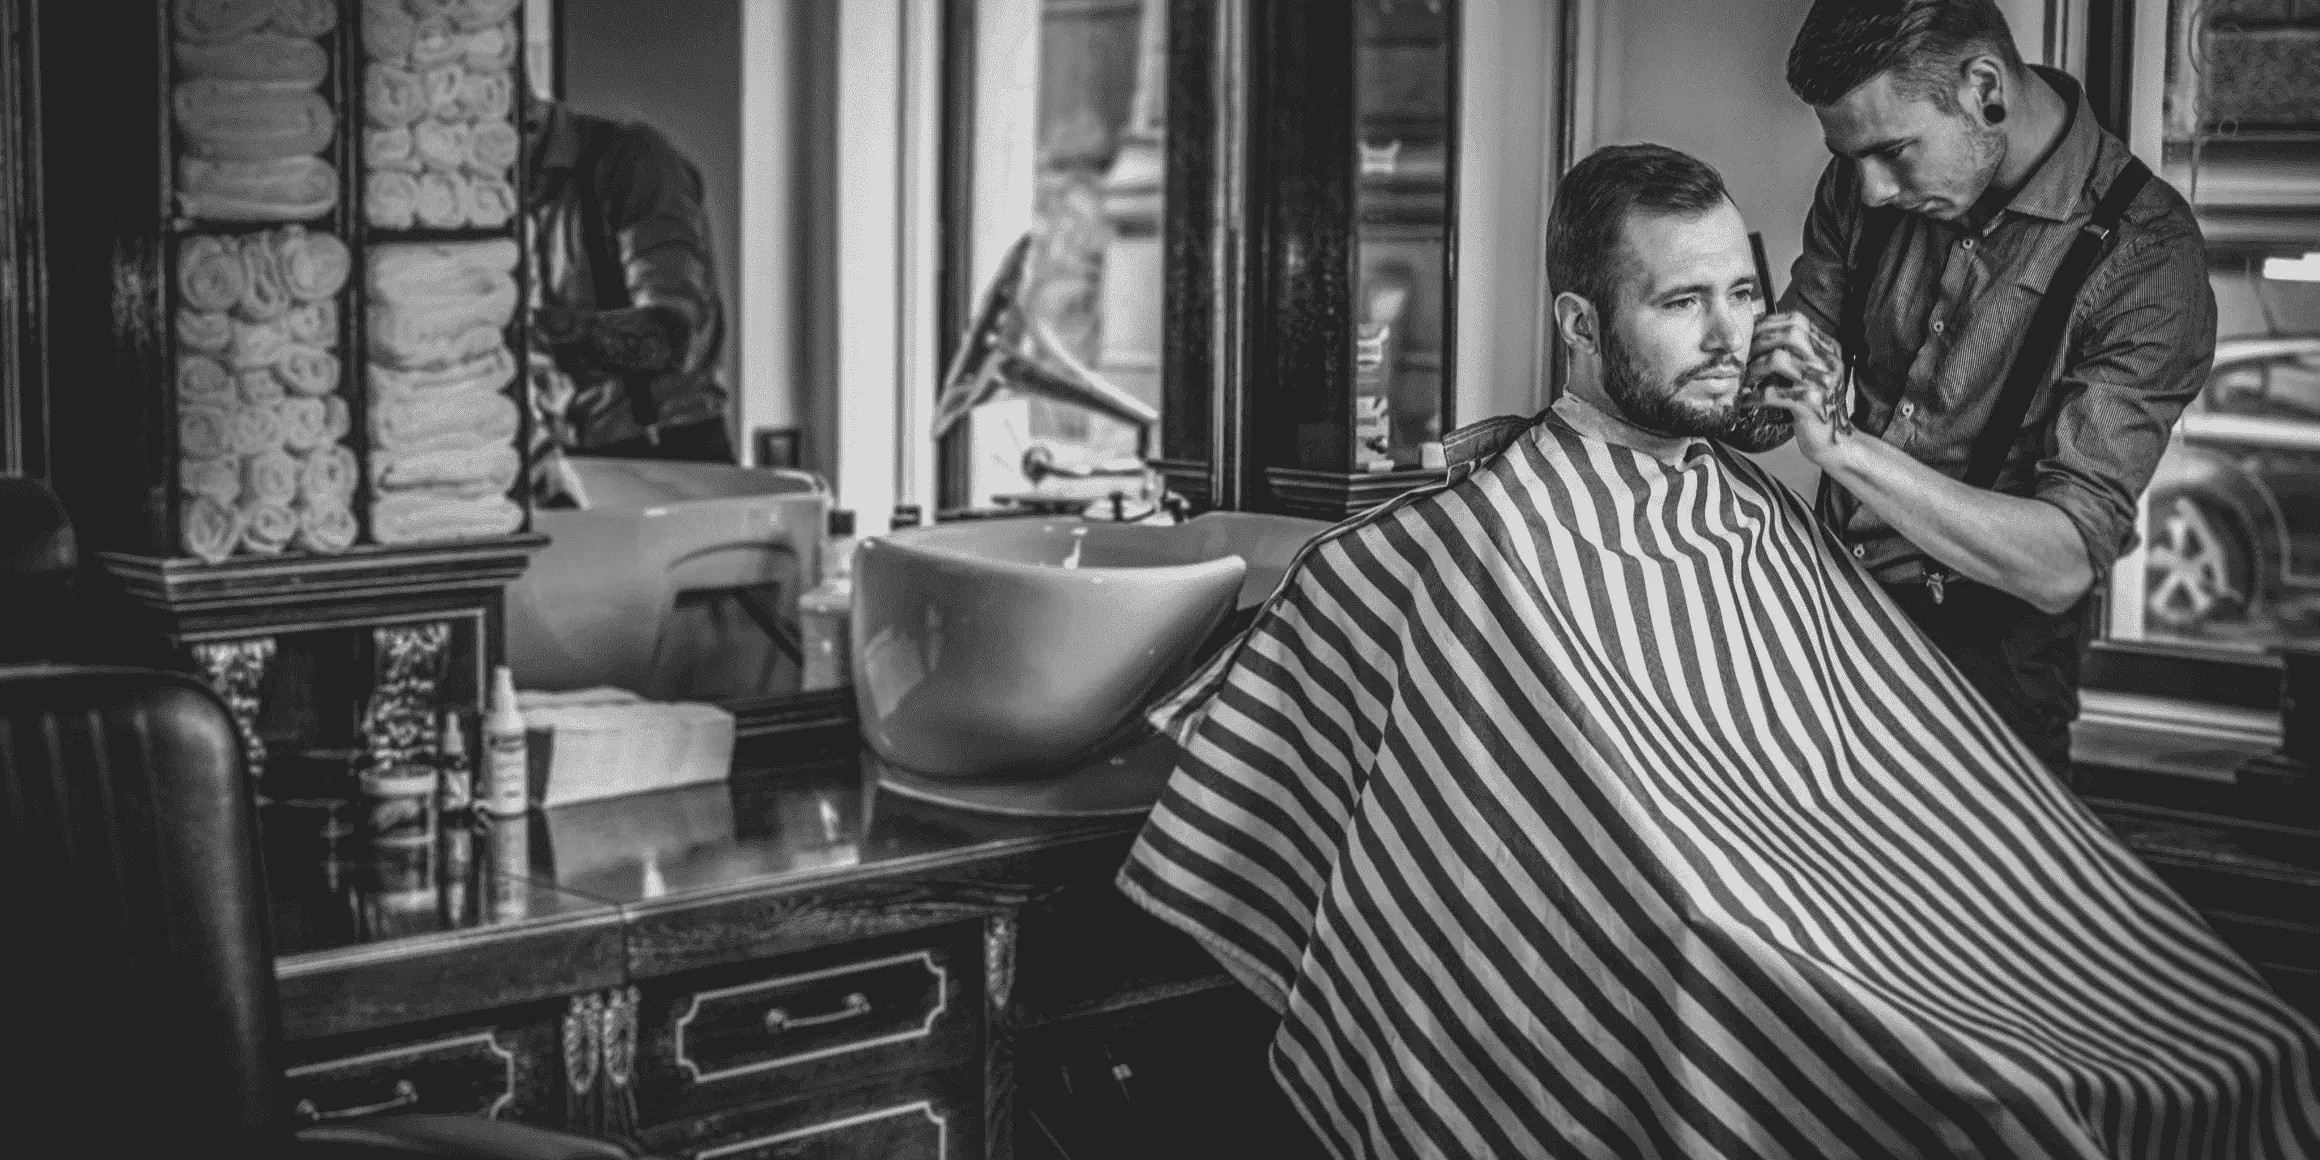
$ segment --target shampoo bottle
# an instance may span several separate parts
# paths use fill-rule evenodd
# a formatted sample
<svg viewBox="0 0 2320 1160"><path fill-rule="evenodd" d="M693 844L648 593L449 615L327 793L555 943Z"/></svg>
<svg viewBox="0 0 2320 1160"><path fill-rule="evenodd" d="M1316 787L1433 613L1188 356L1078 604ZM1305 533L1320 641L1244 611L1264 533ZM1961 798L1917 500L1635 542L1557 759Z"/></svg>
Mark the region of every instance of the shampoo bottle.
<svg viewBox="0 0 2320 1160"><path fill-rule="evenodd" d="M850 683L850 639L851 569L854 544L854 512L834 509L829 515L829 531L823 575L819 583L801 597L799 607L803 657L801 683L803 690L833 689Z"/></svg>
<svg viewBox="0 0 2320 1160"><path fill-rule="evenodd" d="M517 817L525 814L528 804L528 763L524 720L517 708L514 682L511 670L503 665L495 668L490 705L484 721L485 758L484 781L487 810L496 817Z"/></svg>

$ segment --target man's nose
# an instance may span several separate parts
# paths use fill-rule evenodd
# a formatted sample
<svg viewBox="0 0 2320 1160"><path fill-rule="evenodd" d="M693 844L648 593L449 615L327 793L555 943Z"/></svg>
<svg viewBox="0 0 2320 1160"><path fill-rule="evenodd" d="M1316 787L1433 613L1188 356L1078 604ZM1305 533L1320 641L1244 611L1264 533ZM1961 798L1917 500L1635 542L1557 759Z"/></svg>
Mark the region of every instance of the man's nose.
<svg viewBox="0 0 2320 1160"><path fill-rule="evenodd" d="M1711 310L1702 345L1703 351L1714 354L1726 354L1742 349L1750 342L1758 315L1754 301L1741 302L1725 295Z"/></svg>
<svg viewBox="0 0 2320 1160"><path fill-rule="evenodd" d="M1878 208L1893 202L1900 194L1900 187L1887 166L1871 160L1864 160L1859 163L1859 173L1861 180L1861 194L1864 204L1870 208Z"/></svg>

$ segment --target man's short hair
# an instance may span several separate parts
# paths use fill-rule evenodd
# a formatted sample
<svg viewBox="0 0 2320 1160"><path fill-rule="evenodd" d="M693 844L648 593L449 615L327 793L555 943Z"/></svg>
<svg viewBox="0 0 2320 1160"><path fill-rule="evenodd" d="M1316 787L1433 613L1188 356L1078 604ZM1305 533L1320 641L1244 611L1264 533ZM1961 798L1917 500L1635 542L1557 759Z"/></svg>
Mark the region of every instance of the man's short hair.
<svg viewBox="0 0 2320 1160"><path fill-rule="evenodd" d="M1547 271L1551 289L1585 297L1608 319L1619 283L1621 246L1626 215L1635 210L1690 216L1702 215L1728 200L1726 187L1717 169L1690 155L1658 144L1603 146L1577 163L1558 182L1547 225Z"/></svg>
<svg viewBox="0 0 2320 1160"><path fill-rule="evenodd" d="M1880 74L1891 72L1898 87L1908 95L1933 102L1941 111L1954 115L1960 111L1954 95L1961 63L1979 54L1994 55L2016 76L2025 67L2009 28L1993 0L1816 0L1796 37L1787 64L1787 82L1796 95L1813 106L1828 106Z"/></svg>

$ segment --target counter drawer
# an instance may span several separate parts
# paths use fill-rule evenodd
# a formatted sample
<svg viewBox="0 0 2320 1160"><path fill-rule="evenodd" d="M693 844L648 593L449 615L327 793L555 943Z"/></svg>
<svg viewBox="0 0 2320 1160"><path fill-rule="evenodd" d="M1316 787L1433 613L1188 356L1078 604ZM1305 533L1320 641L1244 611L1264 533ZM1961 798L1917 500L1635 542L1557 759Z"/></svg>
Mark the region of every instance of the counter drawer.
<svg viewBox="0 0 2320 1160"><path fill-rule="evenodd" d="M641 1121L649 1124L706 1109L755 1103L886 1073L932 1068L976 1054L982 1021L979 927L964 927L902 943L886 940L674 977L644 985L645 1027L639 1091Z"/></svg>
<svg viewBox="0 0 2320 1160"><path fill-rule="evenodd" d="M507 1112L517 1097L517 1054L489 1028L295 1066L287 1070L285 1089L294 1122L311 1123L391 1112L435 1112L499 1117Z"/></svg>
<svg viewBox="0 0 2320 1160"><path fill-rule="evenodd" d="M963 1066L946 1072L923 1073L803 1099L761 1105L704 1116L646 1132L643 1142L653 1155L688 1160L963 1160L983 1154L978 1072Z"/></svg>

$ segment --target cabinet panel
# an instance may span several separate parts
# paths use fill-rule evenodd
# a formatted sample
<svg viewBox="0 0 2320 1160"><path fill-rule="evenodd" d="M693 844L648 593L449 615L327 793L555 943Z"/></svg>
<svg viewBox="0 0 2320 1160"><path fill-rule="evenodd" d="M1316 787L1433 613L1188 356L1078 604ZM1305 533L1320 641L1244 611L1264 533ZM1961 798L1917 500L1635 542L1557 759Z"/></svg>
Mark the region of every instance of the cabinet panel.
<svg viewBox="0 0 2320 1160"><path fill-rule="evenodd" d="M531 1005L455 1022L397 1028L385 1033L340 1038L293 1045L283 1087L285 1103L296 1123L311 1123L392 1111L467 1114L548 1124L563 1123L565 1107L560 1025L547 1005Z"/></svg>
<svg viewBox="0 0 2320 1160"><path fill-rule="evenodd" d="M977 1052L983 1024L980 924L949 926L899 939L875 940L735 966L688 973L642 984L644 1019L639 1082L640 1117L647 1125L706 1110L747 1104L904 1070L934 1068Z"/></svg>
<svg viewBox="0 0 2320 1160"><path fill-rule="evenodd" d="M684 1121L646 1132L645 1142L653 1154L690 1160L954 1160L982 1154L980 1091L976 1070L969 1066L856 1087L805 1099L762 1104Z"/></svg>

